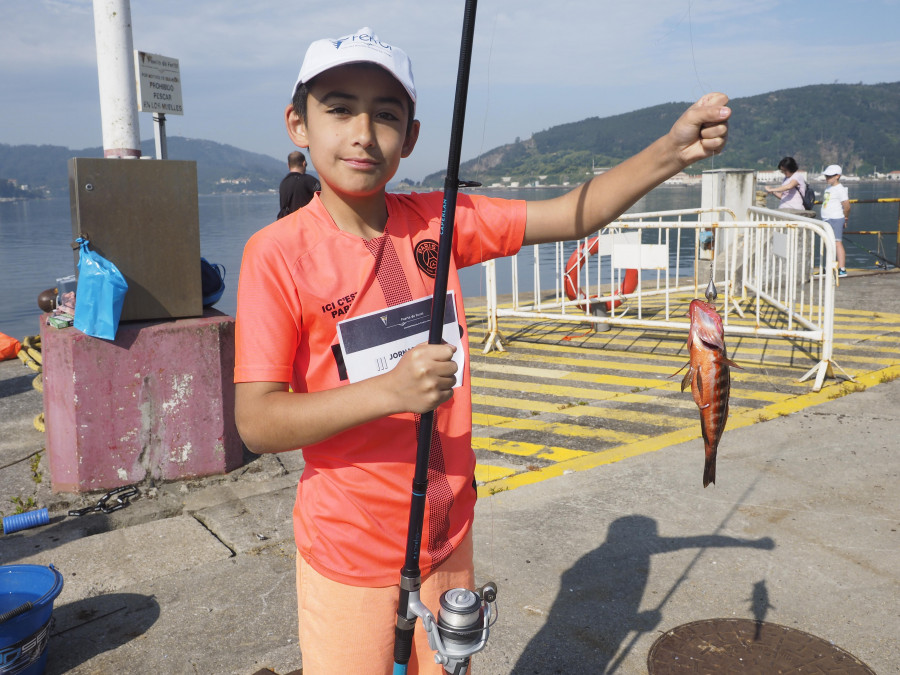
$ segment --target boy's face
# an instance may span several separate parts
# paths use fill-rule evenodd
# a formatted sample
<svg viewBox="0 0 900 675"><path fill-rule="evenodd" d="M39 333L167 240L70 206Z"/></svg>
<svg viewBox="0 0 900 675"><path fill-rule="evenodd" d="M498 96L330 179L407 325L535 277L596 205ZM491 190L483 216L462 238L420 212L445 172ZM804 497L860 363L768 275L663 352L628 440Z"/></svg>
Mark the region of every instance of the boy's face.
<svg viewBox="0 0 900 675"><path fill-rule="evenodd" d="M322 183L323 194L329 191L356 198L379 194L398 169L400 160L411 153L418 137L419 123L414 122L408 135L407 131L410 112L405 91L400 83L385 70L373 65L351 64L331 69L317 76L311 83L307 104L307 120L302 120L290 105L286 111L287 130L296 146L308 148Z"/></svg>

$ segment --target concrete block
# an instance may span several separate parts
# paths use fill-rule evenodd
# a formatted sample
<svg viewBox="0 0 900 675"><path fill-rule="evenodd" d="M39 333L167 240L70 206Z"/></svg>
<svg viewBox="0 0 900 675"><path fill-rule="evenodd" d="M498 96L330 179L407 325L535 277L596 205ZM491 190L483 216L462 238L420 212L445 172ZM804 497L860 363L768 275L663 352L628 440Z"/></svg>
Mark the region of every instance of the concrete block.
<svg viewBox="0 0 900 675"><path fill-rule="evenodd" d="M42 326L44 398L47 449L53 492L83 492L106 490L151 479L171 480L227 473L242 464L242 446L234 422L234 319L215 310L207 310L202 317L169 321L121 323L114 342L92 338L73 328L59 329Z"/></svg>

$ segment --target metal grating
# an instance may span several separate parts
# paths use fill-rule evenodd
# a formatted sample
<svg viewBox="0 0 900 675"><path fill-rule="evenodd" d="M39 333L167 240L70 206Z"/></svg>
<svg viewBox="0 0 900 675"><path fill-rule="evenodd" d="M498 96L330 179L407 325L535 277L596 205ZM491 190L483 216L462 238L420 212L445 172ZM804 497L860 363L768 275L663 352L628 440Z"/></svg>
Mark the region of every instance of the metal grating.
<svg viewBox="0 0 900 675"><path fill-rule="evenodd" d="M805 632L771 623L746 619L709 619L681 625L665 633L653 644L648 655L648 668L650 675L664 675L730 673L769 675L806 673L810 674L875 675L874 671L851 654L827 641Z"/></svg>

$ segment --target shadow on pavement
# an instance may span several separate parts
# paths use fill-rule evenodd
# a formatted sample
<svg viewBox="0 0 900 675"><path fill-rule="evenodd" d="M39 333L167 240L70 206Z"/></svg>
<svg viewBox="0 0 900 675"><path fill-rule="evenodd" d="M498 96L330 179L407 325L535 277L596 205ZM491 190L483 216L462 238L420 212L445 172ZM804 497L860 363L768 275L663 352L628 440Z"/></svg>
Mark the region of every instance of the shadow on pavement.
<svg viewBox="0 0 900 675"><path fill-rule="evenodd" d="M708 548L743 547L772 550L775 542L770 538L751 540L711 534L688 537L659 537L656 520L642 515L628 515L611 522L605 543L578 560L561 578L561 589L550 610L546 624L526 647L512 672L524 674L572 673L583 672L586 664L590 664L591 672L614 672L636 642L636 637L625 643L630 634L642 635L657 629L660 624L664 605L686 577L687 569L651 610L639 611L647 584L652 555L692 548L701 551Z"/></svg>
<svg viewBox="0 0 900 675"><path fill-rule="evenodd" d="M75 601L55 608L53 614L54 622L48 646L47 675L56 675L68 672L74 668L105 652L115 650L145 633L160 617L160 607L155 597L128 593L112 593Z"/></svg>

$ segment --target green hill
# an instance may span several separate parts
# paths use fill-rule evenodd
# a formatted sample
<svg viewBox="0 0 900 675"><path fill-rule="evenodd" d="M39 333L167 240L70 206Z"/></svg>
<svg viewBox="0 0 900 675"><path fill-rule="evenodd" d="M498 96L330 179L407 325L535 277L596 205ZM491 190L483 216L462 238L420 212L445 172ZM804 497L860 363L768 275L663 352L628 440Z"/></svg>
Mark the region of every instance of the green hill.
<svg viewBox="0 0 900 675"><path fill-rule="evenodd" d="M782 156L793 156L804 170L819 171L830 163L840 163L847 174L867 175L876 170L884 172L900 168L900 82L874 85L813 85L731 100L733 112L727 149L715 159L715 166L774 170ZM525 185L539 180L543 184L580 183L592 173L592 168L613 166L637 152L668 131L674 121L691 104L681 102L663 104L624 114L603 118L596 117L558 126L536 133L529 139L499 147L461 165L460 177L489 185L507 178ZM443 187L443 170L426 177L419 185L425 187ZM692 174L711 168L712 160L706 160L691 167Z"/></svg>
<svg viewBox="0 0 900 675"><path fill-rule="evenodd" d="M245 151L232 146L209 141L170 136L167 140L167 156L173 160L191 160L197 162L199 193L255 191L277 189L280 181L287 172L286 161L280 161L267 155ZM68 195L68 160L73 157L103 157L102 147L73 150L62 146L44 145L12 145L0 144L0 182L15 180L20 186L25 185L34 191L60 196ZM155 153L154 140L142 140L142 154L152 157Z"/></svg>
<svg viewBox="0 0 900 675"><path fill-rule="evenodd" d="M715 166L774 170L779 160L788 154L796 158L802 169L817 172L829 163L840 163L847 174L866 175L900 169L900 82L872 85L813 85L731 100L733 114L727 149L715 159ZM676 101L606 118L595 117L556 126L536 133L531 138L496 148L460 165L460 177L490 185L508 178L521 184L578 184L591 175L593 168L614 166L665 133L690 103ZM285 161L211 141L168 137L168 158L197 161L199 193L275 190L286 171ZM39 194L68 195L67 160L72 157L102 157L102 147L73 150L61 146L0 144L0 190L6 193L24 185ZM442 188L444 168L412 186ZM153 140L142 141L142 152L147 156L155 153ZM690 167L693 174L712 167L710 159Z"/></svg>

